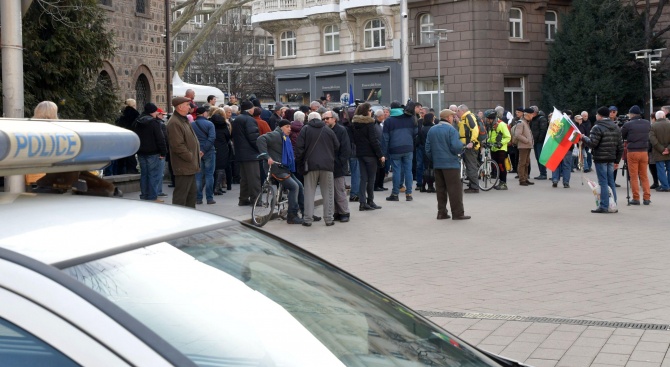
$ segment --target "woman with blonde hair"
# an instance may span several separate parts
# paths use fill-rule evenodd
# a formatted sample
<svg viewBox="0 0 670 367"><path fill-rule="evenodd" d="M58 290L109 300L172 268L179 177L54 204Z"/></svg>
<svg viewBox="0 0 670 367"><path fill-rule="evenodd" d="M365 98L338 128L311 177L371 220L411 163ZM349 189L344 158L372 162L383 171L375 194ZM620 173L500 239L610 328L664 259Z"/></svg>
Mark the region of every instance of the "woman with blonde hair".
<svg viewBox="0 0 670 367"><path fill-rule="evenodd" d="M58 119L58 108L56 104L51 101L42 101L36 106L34 110L34 114L33 118L40 119Z"/></svg>

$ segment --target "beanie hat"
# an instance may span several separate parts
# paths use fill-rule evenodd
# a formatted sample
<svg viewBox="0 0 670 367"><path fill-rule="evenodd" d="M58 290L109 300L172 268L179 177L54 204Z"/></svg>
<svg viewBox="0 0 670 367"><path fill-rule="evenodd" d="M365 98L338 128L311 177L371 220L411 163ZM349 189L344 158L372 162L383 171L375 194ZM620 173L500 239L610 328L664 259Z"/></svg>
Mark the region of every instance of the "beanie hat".
<svg viewBox="0 0 670 367"><path fill-rule="evenodd" d="M489 119L496 119L497 117L497 113L495 110L489 109L484 112L484 116Z"/></svg>
<svg viewBox="0 0 670 367"><path fill-rule="evenodd" d="M602 117L608 117L610 109L604 106L602 106L597 110L597 114L601 116Z"/></svg>
<svg viewBox="0 0 670 367"><path fill-rule="evenodd" d="M643 114L642 113L639 106L635 105L631 107L629 111L629 114L639 115Z"/></svg>
<svg viewBox="0 0 670 367"><path fill-rule="evenodd" d="M198 107L195 112L196 112L196 115L201 115L208 111L209 109L209 108L202 106L200 107Z"/></svg>
<svg viewBox="0 0 670 367"><path fill-rule="evenodd" d="M290 125L291 124L290 121L286 120L287 119L283 119L279 121L278 124L279 127L282 127L286 125Z"/></svg>
<svg viewBox="0 0 670 367"><path fill-rule="evenodd" d="M261 107L260 101L259 100L254 98L254 99L251 100L251 102L254 108L255 107Z"/></svg>
<svg viewBox="0 0 670 367"><path fill-rule="evenodd" d="M246 99L241 102L240 107L241 111L246 111L252 109L254 106L254 104L250 101Z"/></svg>
<svg viewBox="0 0 670 367"><path fill-rule="evenodd" d="M156 105L150 102L148 103L146 103L144 107L144 113L147 114L151 114L157 111L158 109Z"/></svg>

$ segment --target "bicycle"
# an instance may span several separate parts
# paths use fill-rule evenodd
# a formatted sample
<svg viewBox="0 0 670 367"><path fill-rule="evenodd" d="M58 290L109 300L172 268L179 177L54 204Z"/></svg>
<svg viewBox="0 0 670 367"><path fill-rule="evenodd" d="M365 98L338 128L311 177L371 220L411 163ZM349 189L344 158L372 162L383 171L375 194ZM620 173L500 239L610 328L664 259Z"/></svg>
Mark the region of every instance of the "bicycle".
<svg viewBox="0 0 670 367"><path fill-rule="evenodd" d="M487 142L480 144L484 149L482 156L482 162L479 167L478 172L478 178L479 180L478 185L481 190L485 191L489 191L497 185L499 181L499 167L497 162L491 158L491 153L490 149L493 145Z"/></svg>
<svg viewBox="0 0 670 367"><path fill-rule="evenodd" d="M271 218L276 209L277 216L286 221L288 214L288 196L283 187L281 181L277 180L272 176L270 167L269 166L267 176L262 186L259 194L254 201L252 208L252 223L259 227L263 227ZM280 167L286 168L283 164L273 162Z"/></svg>

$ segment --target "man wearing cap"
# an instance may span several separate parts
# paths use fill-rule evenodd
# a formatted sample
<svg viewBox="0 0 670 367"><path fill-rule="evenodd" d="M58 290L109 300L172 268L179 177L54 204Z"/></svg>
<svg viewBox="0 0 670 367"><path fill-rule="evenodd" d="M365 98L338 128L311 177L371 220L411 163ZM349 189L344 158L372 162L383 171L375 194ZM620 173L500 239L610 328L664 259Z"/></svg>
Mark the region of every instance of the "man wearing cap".
<svg viewBox="0 0 670 367"><path fill-rule="evenodd" d="M203 183L204 185L205 193L207 204L215 204L216 202L213 197L214 178L214 174L216 162L216 150L213 145L216 139L216 133L214 125L208 118L209 107L202 106L196 109L196 118L192 124L192 126L199 142L201 154L201 165L200 169L196 175L197 204L203 204Z"/></svg>
<svg viewBox="0 0 670 367"><path fill-rule="evenodd" d="M274 110L268 122L270 128L272 132L276 129L278 121L282 120L283 119L284 107L282 103L278 102L274 105Z"/></svg>
<svg viewBox="0 0 670 367"><path fill-rule="evenodd" d="M137 154L140 166L140 186L141 190L140 199L160 202L164 201L159 199L157 190L159 181L162 176L160 169L167 153L167 148L161 127L161 123L158 117L158 110L155 104L151 103L147 103L144 107L144 112L140 115L132 125L132 129L138 136L140 140L140 146Z"/></svg>
<svg viewBox="0 0 670 367"><path fill-rule="evenodd" d="M511 141L508 145L508 154L510 158L512 165L512 170L510 173L518 173L519 155L517 144ZM523 107L516 107L515 111L515 115L510 122L509 126L510 134L511 134L513 128L517 124L522 120L523 116Z"/></svg>
<svg viewBox="0 0 670 367"><path fill-rule="evenodd" d="M538 106L532 106L528 109L533 111L530 115L530 125L533 135L535 155L538 164L539 172L539 176L535 177L536 180L547 180L547 172L546 167L539 162L539 160L549 125L546 116L540 113Z"/></svg>
<svg viewBox="0 0 670 367"><path fill-rule="evenodd" d="M479 163L477 159L479 147L479 128L475 117L466 105L463 104L457 107L457 116L459 117L458 128L460 140L465 146L466 150L463 152L462 157L466 170L466 175L468 179L468 188L463 191L466 193L479 193L478 178L478 173Z"/></svg>
<svg viewBox="0 0 670 367"><path fill-rule="evenodd" d="M516 128L514 130L515 140L516 140L519 153L519 165L517 171L520 185L525 186L534 185L534 182L529 181L530 167L530 153L534 145L534 137L530 125L530 121L534 112L533 108L525 108L523 111L523 116L517 124Z"/></svg>
<svg viewBox="0 0 670 367"><path fill-rule="evenodd" d="M255 200L260 190L261 184L259 162L258 157L259 153L257 145L257 140L260 135L258 125L253 116L254 108L254 104L250 101L245 99L241 103L241 114L233 121L232 128L232 136L235 149L235 161L239 162L240 170L240 192L238 205L241 206L251 205L252 201Z"/></svg>
<svg viewBox="0 0 670 367"><path fill-rule="evenodd" d="M582 135L582 139L585 144L593 149L593 156L599 185L601 189L600 196L600 204L598 208L591 211L593 213L609 213L609 202L608 187L611 189L615 203L617 199L616 188L614 182L614 170L618 169L618 164L623 154L623 143L621 132L614 121L608 117L610 111L604 106L598 109L596 117L596 124L592 129L589 137Z"/></svg>
<svg viewBox="0 0 670 367"><path fill-rule="evenodd" d="M167 126L169 147L170 151L170 158L175 178L175 186L172 200L172 204L196 208L196 184L195 175L200 169L200 161L201 153L199 143L194 131L186 116L189 114L190 106L190 99L185 97L176 97L172 99L172 104L175 110L168 122Z"/></svg>
<svg viewBox="0 0 670 367"><path fill-rule="evenodd" d="M507 190L508 188L506 183L507 171L505 165L505 161L507 157L507 144L511 141L511 136L507 126L498 116L498 112L495 110L486 110L484 113L486 120L486 126L488 133L488 143L491 144L491 158L497 162L499 169L499 176L500 182L493 188L497 190Z"/></svg>
<svg viewBox="0 0 670 367"><path fill-rule="evenodd" d="M298 212L304 212L304 189L302 184L292 172L296 172L295 158L292 145L289 137L290 131L290 121L283 119L278 121L278 127L274 131L260 136L257 140L257 145L261 156L267 160L271 173L276 180L281 181L283 189L288 190L288 203L287 224L303 224L303 219L299 217Z"/></svg>
<svg viewBox="0 0 670 367"><path fill-rule="evenodd" d="M459 133L452 125L455 113L449 109L445 109L440 112L440 120L438 124L430 128L427 135L425 145L425 153L432 163L434 168L437 200L437 220L452 218L453 220L466 220L472 218L464 214L462 185L460 179L460 160L458 156L463 150L464 145L461 141ZM449 215L446 206L449 200L453 218Z"/></svg>
<svg viewBox="0 0 670 367"><path fill-rule="evenodd" d="M650 205L650 187L647 173L648 169L649 155L648 157L649 137L651 127L651 123L647 120L642 118L640 109L636 104L630 108L628 115L630 120L623 125L621 129L622 138L626 142L627 152L625 161L628 168L628 177L630 181L633 194L633 200L629 201L629 205L640 205L640 185L642 188L644 205Z"/></svg>

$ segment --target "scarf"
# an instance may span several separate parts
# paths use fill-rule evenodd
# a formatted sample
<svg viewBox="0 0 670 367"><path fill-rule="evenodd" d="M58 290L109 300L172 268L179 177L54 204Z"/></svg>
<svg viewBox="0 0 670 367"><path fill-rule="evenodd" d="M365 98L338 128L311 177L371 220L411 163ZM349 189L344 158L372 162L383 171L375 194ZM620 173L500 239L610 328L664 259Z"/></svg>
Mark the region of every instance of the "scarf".
<svg viewBox="0 0 670 367"><path fill-rule="evenodd" d="M293 149L290 139L288 139L286 135L282 133L283 144L282 157L282 164L289 168L290 172L296 172L295 163L295 159Z"/></svg>

